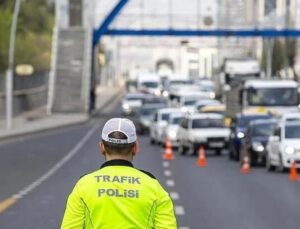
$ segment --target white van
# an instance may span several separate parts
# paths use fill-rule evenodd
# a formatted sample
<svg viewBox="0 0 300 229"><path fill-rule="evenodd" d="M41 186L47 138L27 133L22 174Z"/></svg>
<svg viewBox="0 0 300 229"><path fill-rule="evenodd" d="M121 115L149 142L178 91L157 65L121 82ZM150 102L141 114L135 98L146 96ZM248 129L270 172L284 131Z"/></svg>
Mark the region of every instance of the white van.
<svg viewBox="0 0 300 229"><path fill-rule="evenodd" d="M142 74L138 75L137 82L137 87L138 91L149 94L154 94L152 95L160 96L161 94L161 88L162 90L160 78L158 75L149 73L140 73Z"/></svg>

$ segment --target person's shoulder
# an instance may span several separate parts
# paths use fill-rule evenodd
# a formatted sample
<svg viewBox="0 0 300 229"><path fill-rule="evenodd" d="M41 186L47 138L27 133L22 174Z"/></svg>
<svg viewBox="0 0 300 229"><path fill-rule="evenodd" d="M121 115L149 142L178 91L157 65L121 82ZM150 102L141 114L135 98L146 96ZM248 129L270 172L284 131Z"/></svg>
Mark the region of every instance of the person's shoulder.
<svg viewBox="0 0 300 229"><path fill-rule="evenodd" d="M78 182L85 182L83 181L90 179L88 178L94 177L95 173L100 169L95 169L97 170L90 171L83 174L79 177Z"/></svg>
<svg viewBox="0 0 300 229"><path fill-rule="evenodd" d="M137 169L144 174L145 174L149 177L155 180L157 180L155 176L151 173L147 171L141 169Z"/></svg>

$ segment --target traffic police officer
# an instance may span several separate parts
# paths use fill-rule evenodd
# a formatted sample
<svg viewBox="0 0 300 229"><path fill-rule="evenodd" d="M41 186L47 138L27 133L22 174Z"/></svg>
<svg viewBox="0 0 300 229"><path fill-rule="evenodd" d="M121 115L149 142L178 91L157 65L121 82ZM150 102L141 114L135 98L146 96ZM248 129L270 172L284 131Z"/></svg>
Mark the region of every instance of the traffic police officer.
<svg viewBox="0 0 300 229"><path fill-rule="evenodd" d="M173 229L177 228L172 201L167 193L153 175L148 172L136 169L131 162L137 151L137 143L136 130L134 125L129 119L113 118L106 122L102 131L102 140L99 144L100 151L104 155L106 162L102 164L101 168L80 178L67 200L66 208L61 227L63 229L91 228L104 229L163 229Z"/></svg>

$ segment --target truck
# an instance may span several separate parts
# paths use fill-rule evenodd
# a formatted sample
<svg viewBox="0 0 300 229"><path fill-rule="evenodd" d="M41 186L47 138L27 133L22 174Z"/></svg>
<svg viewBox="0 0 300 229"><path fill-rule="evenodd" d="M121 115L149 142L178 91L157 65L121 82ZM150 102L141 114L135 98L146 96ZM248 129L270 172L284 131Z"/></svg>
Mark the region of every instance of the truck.
<svg viewBox="0 0 300 229"><path fill-rule="evenodd" d="M294 81L290 80L272 79L269 80L265 79L260 79L238 80L234 79L230 84L230 89L226 91L225 95L226 113L227 117L234 118L237 113L242 113L246 110L261 113L274 113L279 114L288 113L299 112L298 101L297 96L298 84Z"/></svg>
<svg viewBox="0 0 300 229"><path fill-rule="evenodd" d="M239 80L243 81L247 79L258 78L262 78L262 73L260 67L259 61L253 58L225 58L219 75L215 76L215 90L216 98L222 99L224 102L224 99L225 91L228 90L228 85L230 85L233 80Z"/></svg>

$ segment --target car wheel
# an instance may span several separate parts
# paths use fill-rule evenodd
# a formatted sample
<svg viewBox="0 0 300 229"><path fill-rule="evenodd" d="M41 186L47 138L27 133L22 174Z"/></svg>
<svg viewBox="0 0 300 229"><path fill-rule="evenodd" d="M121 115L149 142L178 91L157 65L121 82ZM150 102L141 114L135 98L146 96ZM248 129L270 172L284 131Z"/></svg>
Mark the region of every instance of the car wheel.
<svg viewBox="0 0 300 229"><path fill-rule="evenodd" d="M178 149L179 153L179 154L184 155L186 154L187 150L187 148L182 145L180 145Z"/></svg>
<svg viewBox="0 0 300 229"><path fill-rule="evenodd" d="M234 151L232 144L229 144L228 151L229 151L228 154L230 160L233 160L234 158L234 154L233 149Z"/></svg>
<svg viewBox="0 0 300 229"><path fill-rule="evenodd" d="M276 167L273 165L272 166L271 160L268 154L266 156L266 167L268 171L274 171Z"/></svg>
<svg viewBox="0 0 300 229"><path fill-rule="evenodd" d="M285 167L284 168L283 160L281 154L280 155L279 160L279 164L278 168L279 172L283 172L281 173L287 172L288 169Z"/></svg>
<svg viewBox="0 0 300 229"><path fill-rule="evenodd" d="M250 160L251 163L249 164L252 166L256 166L257 164L258 159L257 158L254 154L253 156L253 152L250 151L250 158L249 156Z"/></svg>
<svg viewBox="0 0 300 229"><path fill-rule="evenodd" d="M222 154L222 149L216 149L215 152L216 155L219 156Z"/></svg>
<svg viewBox="0 0 300 229"><path fill-rule="evenodd" d="M193 156L198 156L198 149L196 147L192 146L191 145L192 153Z"/></svg>

